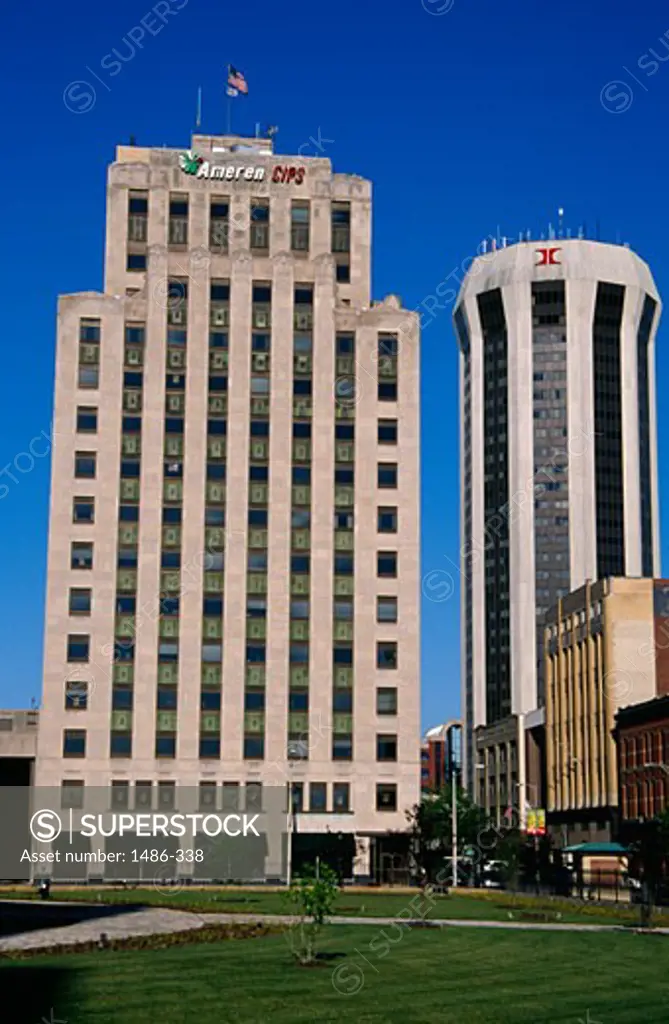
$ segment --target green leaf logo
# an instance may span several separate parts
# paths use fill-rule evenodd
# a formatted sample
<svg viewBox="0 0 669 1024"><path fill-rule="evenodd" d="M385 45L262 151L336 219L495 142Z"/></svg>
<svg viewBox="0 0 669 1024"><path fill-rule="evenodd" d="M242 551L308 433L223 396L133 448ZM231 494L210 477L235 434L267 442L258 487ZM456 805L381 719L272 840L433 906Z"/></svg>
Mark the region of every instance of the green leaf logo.
<svg viewBox="0 0 669 1024"><path fill-rule="evenodd" d="M181 153L179 156L179 163L182 170L186 173L192 175L197 174L199 168L204 159L194 152L190 150L185 153Z"/></svg>

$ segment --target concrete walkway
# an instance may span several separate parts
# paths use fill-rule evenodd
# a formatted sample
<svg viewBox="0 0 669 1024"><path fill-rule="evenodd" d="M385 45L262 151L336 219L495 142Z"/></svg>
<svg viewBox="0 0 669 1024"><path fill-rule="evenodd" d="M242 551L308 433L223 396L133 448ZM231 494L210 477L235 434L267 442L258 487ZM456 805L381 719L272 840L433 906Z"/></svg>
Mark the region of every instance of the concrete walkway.
<svg viewBox="0 0 669 1024"><path fill-rule="evenodd" d="M65 926L22 932L0 939L0 951L45 949L57 945L73 945L99 941L102 934L110 940L143 935L163 934L197 929L209 924L256 923L291 925L297 923L297 918L286 915L212 913L203 914L159 908L117 913L113 916L96 918ZM632 928L619 925L595 924L528 923L511 921L430 919L428 923L420 919L411 920L400 917L341 917L331 917L330 922L335 925L360 925L379 928L391 926L414 926L440 928L481 928L509 930L589 932L634 932ZM652 929L653 934L669 935L669 928Z"/></svg>

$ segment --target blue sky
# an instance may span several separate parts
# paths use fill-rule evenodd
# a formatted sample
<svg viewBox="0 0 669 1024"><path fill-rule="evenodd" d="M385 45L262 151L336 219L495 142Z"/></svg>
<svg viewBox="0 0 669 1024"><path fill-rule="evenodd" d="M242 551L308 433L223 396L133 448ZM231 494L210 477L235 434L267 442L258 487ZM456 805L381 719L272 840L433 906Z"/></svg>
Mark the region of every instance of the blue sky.
<svg viewBox="0 0 669 1024"><path fill-rule="evenodd" d="M25 0L6 11L1 73L6 156L0 163L4 199L3 300L5 368L0 385L0 533L3 553L0 598L0 707L22 706L40 692L49 472L49 457L30 457L43 451L51 420L56 295L101 288L106 167L117 144L135 135L139 144L184 146L193 123L197 88L203 87L203 128L211 132L225 130L224 67L229 60L247 74L251 95L235 102L233 129L251 132L256 121L278 124L278 150L317 154L316 143L339 171L358 172L375 182L374 233L374 296L396 291L414 309L471 255L484 235L544 229L563 205L566 225L599 224L602 238L626 240L650 263L662 295L668 293L666 111L669 93L669 11L656 0L634 5L618 0L564 0L559 6L528 0L341 0L336 4L255 2L247 5L197 0L169 0L121 0L105 6L69 0L59 6ZM422 345L423 481L423 706L425 727L455 714L459 703L457 354L449 307L426 319ZM663 399L669 368L662 325L658 339L660 476L666 475L669 446L664 442L667 420Z"/></svg>

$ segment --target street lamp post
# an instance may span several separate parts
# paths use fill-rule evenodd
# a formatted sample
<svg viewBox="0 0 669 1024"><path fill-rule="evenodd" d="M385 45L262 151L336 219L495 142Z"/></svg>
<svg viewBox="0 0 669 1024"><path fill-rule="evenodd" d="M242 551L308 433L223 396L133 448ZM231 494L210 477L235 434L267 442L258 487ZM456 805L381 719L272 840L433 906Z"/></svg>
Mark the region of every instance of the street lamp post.
<svg viewBox="0 0 669 1024"><path fill-rule="evenodd" d="M457 791L455 766L451 765L452 796L452 887L457 889L458 881L457 872L458 858L457 851L458 835L457 812Z"/></svg>

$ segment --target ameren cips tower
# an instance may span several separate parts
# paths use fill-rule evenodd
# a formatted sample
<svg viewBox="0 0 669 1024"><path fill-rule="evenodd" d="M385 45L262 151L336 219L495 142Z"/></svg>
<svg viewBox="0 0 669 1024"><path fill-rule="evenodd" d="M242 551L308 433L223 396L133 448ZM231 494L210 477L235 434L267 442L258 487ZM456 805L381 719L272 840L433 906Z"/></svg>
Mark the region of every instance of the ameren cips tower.
<svg viewBox="0 0 669 1024"><path fill-rule="evenodd" d="M129 787L139 782L159 787L215 785L211 799L243 808L247 787L293 784L299 832L354 832L363 838L359 871L366 873L364 838L406 827L404 812L419 795L419 322L394 296L371 302L371 183L355 175L334 174L329 160L274 155L270 140L195 136L189 151L120 146L108 173L105 292L62 296L59 301L45 664L36 784Z"/></svg>
<svg viewBox="0 0 669 1024"><path fill-rule="evenodd" d="M533 798L525 789L523 719L543 704L543 625L545 613L562 595L586 582L613 575L652 576L659 573L659 549L654 342L660 311L659 297L648 266L627 247L580 239L520 242L477 257L464 281L454 315L460 350L462 584L462 694L468 783L485 805L515 806ZM514 716L515 725L505 733L502 725Z"/></svg>

